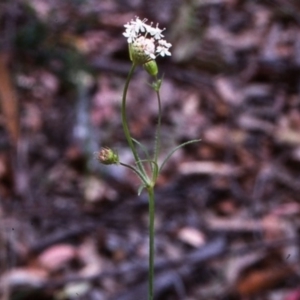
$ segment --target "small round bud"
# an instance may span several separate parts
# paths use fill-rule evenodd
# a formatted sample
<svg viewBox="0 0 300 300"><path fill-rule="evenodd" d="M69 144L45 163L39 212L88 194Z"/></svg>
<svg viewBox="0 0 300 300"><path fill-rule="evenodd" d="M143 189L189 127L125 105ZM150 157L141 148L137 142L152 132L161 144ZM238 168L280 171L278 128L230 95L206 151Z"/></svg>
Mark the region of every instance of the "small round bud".
<svg viewBox="0 0 300 300"><path fill-rule="evenodd" d="M95 156L97 160L101 163L106 165L117 164L119 163L119 158L118 154L111 149L107 147L105 147L100 150L100 151L95 153Z"/></svg>
<svg viewBox="0 0 300 300"><path fill-rule="evenodd" d="M158 68L157 64L155 60L150 60L152 61L147 62L143 65L146 71L152 76L156 76L158 73Z"/></svg>

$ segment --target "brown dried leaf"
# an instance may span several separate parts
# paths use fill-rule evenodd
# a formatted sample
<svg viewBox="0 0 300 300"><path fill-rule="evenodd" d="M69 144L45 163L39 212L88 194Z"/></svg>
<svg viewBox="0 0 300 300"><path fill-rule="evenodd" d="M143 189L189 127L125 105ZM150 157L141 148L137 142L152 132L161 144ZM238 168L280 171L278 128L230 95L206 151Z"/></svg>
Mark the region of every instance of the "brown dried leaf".
<svg viewBox="0 0 300 300"><path fill-rule="evenodd" d="M207 225L210 230L215 230L219 231L220 230L225 231L223 230L234 232L260 232L262 228L262 225L260 221L252 219L240 218L222 218L210 216L208 216L205 219Z"/></svg>
<svg viewBox="0 0 300 300"><path fill-rule="evenodd" d="M275 135L276 138L279 143L298 146L300 145L300 135L298 130L294 130L289 128L279 128Z"/></svg>
<svg viewBox="0 0 300 300"><path fill-rule="evenodd" d="M1 289L2 288L9 286L11 288L20 287L18 286L26 287L37 288L44 284L46 279L47 279L47 272L45 272L45 270L34 268L16 268L14 269L9 271L5 273L1 276L0 285Z"/></svg>
<svg viewBox="0 0 300 300"><path fill-rule="evenodd" d="M240 169L234 166L228 164L215 162L204 162L192 161L194 162L189 162L183 163L180 165L179 170L180 173L185 175L194 174L212 175L229 176L239 175Z"/></svg>
<svg viewBox="0 0 300 300"><path fill-rule="evenodd" d="M0 53L0 97L1 107L5 120L8 132L14 145L16 145L17 141L19 137L19 126L18 105L18 101L15 90L12 83L9 70L7 64L7 57L4 53Z"/></svg>
<svg viewBox="0 0 300 300"><path fill-rule="evenodd" d="M243 95L239 89L233 85L232 81L230 79L223 77L220 76L215 79L215 86L217 91L225 102L231 105L237 106L241 104L243 99Z"/></svg>
<svg viewBox="0 0 300 300"><path fill-rule="evenodd" d="M182 242L189 244L189 245L197 248L198 247L199 247L205 243L205 237L202 232L196 229L197 228L187 227L183 227L178 231L177 236Z"/></svg>
<svg viewBox="0 0 300 300"><path fill-rule="evenodd" d="M259 118L251 116L252 115L243 114L238 118L238 122L241 128L243 128L247 130L253 130L263 132L267 134L272 134L275 128L275 127L271 122L265 121Z"/></svg>
<svg viewBox="0 0 300 300"><path fill-rule="evenodd" d="M89 203L93 203L98 202L105 199L106 200L112 200L112 201L116 199L117 195L116 191L109 187L105 182L100 180L94 176L89 176L85 178L83 189L84 189L84 196L85 200Z"/></svg>
<svg viewBox="0 0 300 300"><path fill-rule="evenodd" d="M83 244L79 247L78 251L78 255L81 262L83 262L84 266L80 271L81 276L91 276L100 272L103 268L104 261L100 255L99 255L95 241L91 239L86 239Z"/></svg>
<svg viewBox="0 0 300 300"><path fill-rule="evenodd" d="M238 293L242 296L248 296L256 294L267 290L274 287L285 280L289 276L294 272L289 266L284 266L279 268L270 268L263 270L252 271L248 276L238 282L237 289Z"/></svg>
<svg viewBox="0 0 300 300"><path fill-rule="evenodd" d="M77 252L76 248L68 244L57 244L47 249L38 256L37 261L40 265L51 272L56 271L62 268L63 267L77 256Z"/></svg>

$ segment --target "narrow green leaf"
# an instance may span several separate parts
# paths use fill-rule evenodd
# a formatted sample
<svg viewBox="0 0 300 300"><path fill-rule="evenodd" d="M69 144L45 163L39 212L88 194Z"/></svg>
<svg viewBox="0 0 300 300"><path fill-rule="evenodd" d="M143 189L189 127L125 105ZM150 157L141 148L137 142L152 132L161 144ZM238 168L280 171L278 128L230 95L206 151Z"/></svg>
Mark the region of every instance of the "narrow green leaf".
<svg viewBox="0 0 300 300"><path fill-rule="evenodd" d="M160 173L162 169L166 163L177 150L189 144L199 142L202 140L200 139L196 139L198 140L191 140L181 144L176 147L169 152L169 153L163 162L159 169L158 173Z"/></svg>

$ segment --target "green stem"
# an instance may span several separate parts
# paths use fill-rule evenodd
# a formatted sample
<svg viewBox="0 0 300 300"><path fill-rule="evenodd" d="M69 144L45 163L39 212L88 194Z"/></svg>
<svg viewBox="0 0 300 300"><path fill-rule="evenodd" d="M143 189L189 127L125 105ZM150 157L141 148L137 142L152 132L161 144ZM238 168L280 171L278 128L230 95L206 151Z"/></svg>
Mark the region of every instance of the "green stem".
<svg viewBox="0 0 300 300"><path fill-rule="evenodd" d="M143 166L140 160L131 137L128 125L126 114L126 100L129 83L131 79L135 69L136 65L132 63L132 65L127 78L126 81L123 92L122 101L121 112L122 120L122 124L125 135L127 141L129 146L131 149L138 168L143 175L144 178L147 178L147 176Z"/></svg>
<svg viewBox="0 0 300 300"><path fill-rule="evenodd" d="M148 300L153 300L154 298L154 233L155 235L154 228L155 207L154 191L154 187L148 187L147 192L148 190L149 204L149 273L148 294Z"/></svg>
<svg viewBox="0 0 300 300"><path fill-rule="evenodd" d="M154 161L157 163L159 153L160 149L160 145L161 125L161 119L162 115L161 102L159 91L157 91L156 94L157 94L158 104L158 117L157 128L155 136L155 142L154 157ZM152 178L153 181L156 181L156 178ZM157 173L156 176L158 175ZM155 175L154 173L153 175Z"/></svg>

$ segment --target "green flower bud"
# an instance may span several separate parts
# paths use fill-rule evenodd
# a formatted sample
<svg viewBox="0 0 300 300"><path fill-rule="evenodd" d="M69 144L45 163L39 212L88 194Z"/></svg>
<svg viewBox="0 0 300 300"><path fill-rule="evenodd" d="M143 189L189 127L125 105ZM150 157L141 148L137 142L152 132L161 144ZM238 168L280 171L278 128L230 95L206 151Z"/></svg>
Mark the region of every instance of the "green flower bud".
<svg viewBox="0 0 300 300"><path fill-rule="evenodd" d="M143 65L145 69L151 76L156 76L158 73L158 67L155 60L152 60L147 62Z"/></svg>
<svg viewBox="0 0 300 300"><path fill-rule="evenodd" d="M105 147L100 150L100 151L95 153L95 156L97 160L101 163L106 165L117 164L119 163L119 158L118 154L111 149L107 147Z"/></svg>

